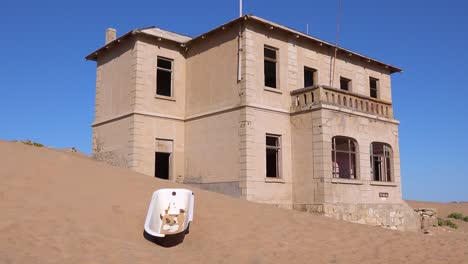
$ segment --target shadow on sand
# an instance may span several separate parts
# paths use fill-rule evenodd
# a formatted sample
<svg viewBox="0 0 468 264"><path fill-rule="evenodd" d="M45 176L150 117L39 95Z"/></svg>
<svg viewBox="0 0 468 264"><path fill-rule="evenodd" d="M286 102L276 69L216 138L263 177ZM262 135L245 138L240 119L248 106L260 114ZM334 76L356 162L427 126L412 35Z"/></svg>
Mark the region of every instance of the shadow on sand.
<svg viewBox="0 0 468 264"><path fill-rule="evenodd" d="M167 235L164 236L166 237L156 237L149 234L144 230L143 231L143 235L145 239L149 241L159 245L163 247L173 247L178 245L182 243L184 240L186 234L189 234L190 224L189 224L186 230L177 234Z"/></svg>

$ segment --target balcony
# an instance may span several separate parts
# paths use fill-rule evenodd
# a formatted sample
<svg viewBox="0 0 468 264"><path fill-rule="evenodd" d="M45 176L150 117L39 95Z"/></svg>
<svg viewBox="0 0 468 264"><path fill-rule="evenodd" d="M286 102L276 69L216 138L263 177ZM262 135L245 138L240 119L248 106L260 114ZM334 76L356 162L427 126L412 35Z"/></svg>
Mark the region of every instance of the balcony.
<svg viewBox="0 0 468 264"><path fill-rule="evenodd" d="M292 103L291 108L291 112L299 112L314 108L313 106L326 104L364 113L383 117L393 119L393 113L392 104L389 102L370 97L357 94L327 86L319 85L320 86L315 86L298 89L291 92Z"/></svg>

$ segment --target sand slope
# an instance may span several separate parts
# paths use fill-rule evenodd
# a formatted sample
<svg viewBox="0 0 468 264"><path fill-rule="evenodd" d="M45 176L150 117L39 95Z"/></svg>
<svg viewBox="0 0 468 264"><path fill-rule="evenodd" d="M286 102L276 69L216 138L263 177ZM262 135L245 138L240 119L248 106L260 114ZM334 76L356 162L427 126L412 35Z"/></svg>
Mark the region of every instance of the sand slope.
<svg viewBox="0 0 468 264"><path fill-rule="evenodd" d="M192 188L196 198L194 222L183 244L172 248L162 248L144 239L142 232L147 209L153 190L167 186L184 187L123 169L113 168L88 158L53 150L0 141L0 263L423 263L468 263L468 235L462 231L430 236L417 233L408 233L332 220L321 216L285 210L235 199L225 196Z"/></svg>
<svg viewBox="0 0 468 264"><path fill-rule="evenodd" d="M436 208L438 212L438 218L448 219L458 225L458 230L450 230L453 231L461 231L468 232L468 222L461 220L447 218L448 215L455 212L457 213L461 213L466 216L468 216L468 202L450 203L437 203L431 202L411 201L407 201L409 205L415 208L424 208L422 207ZM468 258L465 262L468 263Z"/></svg>

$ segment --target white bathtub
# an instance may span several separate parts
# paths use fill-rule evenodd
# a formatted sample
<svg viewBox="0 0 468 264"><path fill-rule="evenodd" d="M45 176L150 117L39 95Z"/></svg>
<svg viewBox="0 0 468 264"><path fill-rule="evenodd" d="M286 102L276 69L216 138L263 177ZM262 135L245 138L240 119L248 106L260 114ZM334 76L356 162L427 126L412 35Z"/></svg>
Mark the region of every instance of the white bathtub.
<svg viewBox="0 0 468 264"><path fill-rule="evenodd" d="M144 230L147 234L157 238L162 238L168 235L172 235L179 234L183 232L186 232L189 225L193 220L194 206L194 195L192 191L187 189L160 189L153 193L152 197L145 221Z"/></svg>

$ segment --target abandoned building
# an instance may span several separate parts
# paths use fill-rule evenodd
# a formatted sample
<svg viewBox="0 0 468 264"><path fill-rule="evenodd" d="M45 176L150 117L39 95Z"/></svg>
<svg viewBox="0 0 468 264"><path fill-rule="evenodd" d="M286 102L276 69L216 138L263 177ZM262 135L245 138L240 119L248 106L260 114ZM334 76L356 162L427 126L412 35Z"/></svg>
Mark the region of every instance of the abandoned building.
<svg viewBox="0 0 468 264"><path fill-rule="evenodd" d="M117 38L115 29L106 30L106 44L85 58L97 62L96 79L95 119L92 125L93 139L93 154L96 158L152 176L177 182L185 183L249 200L302 211L319 212L334 218L404 230L419 229L418 215L402 200L398 135L399 122L394 117L391 93L391 74L401 72L398 68L267 20L251 15L245 15L194 38L152 27L135 29Z"/></svg>

